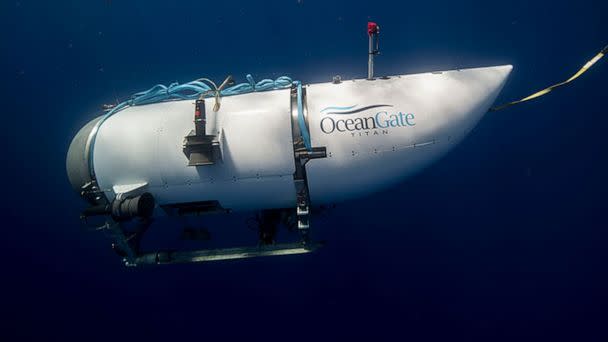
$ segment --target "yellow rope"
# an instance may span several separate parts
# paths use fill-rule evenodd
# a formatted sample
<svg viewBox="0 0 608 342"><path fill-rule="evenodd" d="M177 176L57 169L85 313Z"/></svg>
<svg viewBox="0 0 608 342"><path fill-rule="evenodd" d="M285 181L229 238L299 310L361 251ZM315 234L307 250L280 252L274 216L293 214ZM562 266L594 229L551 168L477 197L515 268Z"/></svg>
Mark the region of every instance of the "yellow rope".
<svg viewBox="0 0 608 342"><path fill-rule="evenodd" d="M567 84L576 79L590 68L605 55L608 54L608 46L607 46L593 58L587 62L584 66L568 79L562 82L558 83L546 88L539 91L522 99L510 102L497 106L491 108L490 111L498 111L514 105L534 99L544 95L550 92L554 89Z"/></svg>

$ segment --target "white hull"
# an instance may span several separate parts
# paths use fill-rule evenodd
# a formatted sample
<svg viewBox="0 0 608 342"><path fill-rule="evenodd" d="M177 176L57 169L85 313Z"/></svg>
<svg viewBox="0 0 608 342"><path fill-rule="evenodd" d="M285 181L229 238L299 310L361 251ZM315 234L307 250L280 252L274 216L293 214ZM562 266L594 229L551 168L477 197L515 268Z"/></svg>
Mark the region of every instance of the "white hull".
<svg viewBox="0 0 608 342"><path fill-rule="evenodd" d="M176 101L127 108L110 117L98 130L93 153L95 174L99 187L110 201L114 198L117 186L147 184L146 191L152 194L159 205L204 201L218 201L224 209L245 210L296 207L296 193L293 177L295 170L289 89L285 89L225 97L221 99L221 107L217 115L212 111L213 99L206 101L209 134L217 134L222 157L215 165L188 166L188 159L182 151L184 137L193 127L193 101ZM398 76L387 79L346 81L339 84L326 83L307 85L306 113L312 146L326 146L327 158L310 160L306 165L311 203L317 205L346 200L372 193L404 179L421 170L444 155L470 131L492 104L503 86L511 70L511 65L466 70ZM377 107L347 114L369 106Z"/></svg>

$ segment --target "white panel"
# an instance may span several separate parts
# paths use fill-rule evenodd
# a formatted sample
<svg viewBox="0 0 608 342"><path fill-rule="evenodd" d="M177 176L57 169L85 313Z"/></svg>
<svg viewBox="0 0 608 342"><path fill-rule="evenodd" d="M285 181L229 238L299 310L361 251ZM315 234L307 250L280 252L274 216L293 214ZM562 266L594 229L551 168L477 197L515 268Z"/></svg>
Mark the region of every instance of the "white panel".
<svg viewBox="0 0 608 342"><path fill-rule="evenodd" d="M164 107L159 148L161 159L163 181L170 186L180 184L237 179L264 176L291 175L295 171L291 133L289 89L268 92L247 94L222 98L219 113L213 113L214 99L206 99L206 111L210 127L217 118L222 155L222 160L214 165L194 167L187 166L188 161L182 150L184 136L194 128L193 119L193 100L160 104Z"/></svg>
<svg viewBox="0 0 608 342"><path fill-rule="evenodd" d="M156 146L158 133L161 117L156 105L145 105L126 109L112 116L101 125L95 142L93 155L95 172L100 188L107 191L112 196L112 187L116 185L124 185L140 183L146 183L150 186L157 186L162 184L160 169L158 167L158 158Z"/></svg>
<svg viewBox="0 0 608 342"><path fill-rule="evenodd" d="M289 89L221 98L221 108L216 114L212 110L214 99L205 100L209 127L218 127L222 158L216 164L196 167L187 166L188 160L182 151L184 138L193 128L194 101L174 101L125 109L109 118L101 127L95 147L95 169L101 188L110 189L114 186L148 182L150 190L160 204L176 203L209 200L218 200L224 208L241 209L251 209L269 207L287 207L295 205L295 191L292 178L295 170L292 143Z"/></svg>
<svg viewBox="0 0 608 342"><path fill-rule="evenodd" d="M219 200L223 207L235 210L246 210L272 208L283 208L296 207L296 198L293 177L289 176L281 176L240 179L236 180L193 183L150 189L159 203L182 203L211 200Z"/></svg>
<svg viewBox="0 0 608 342"><path fill-rule="evenodd" d="M217 113L223 117L221 121L222 133L222 152L224 166L233 171L239 177L256 177L260 175L292 175L295 171L291 125L290 98L289 90L280 90L271 92L246 94L222 99L221 110ZM209 101L210 107L214 101Z"/></svg>

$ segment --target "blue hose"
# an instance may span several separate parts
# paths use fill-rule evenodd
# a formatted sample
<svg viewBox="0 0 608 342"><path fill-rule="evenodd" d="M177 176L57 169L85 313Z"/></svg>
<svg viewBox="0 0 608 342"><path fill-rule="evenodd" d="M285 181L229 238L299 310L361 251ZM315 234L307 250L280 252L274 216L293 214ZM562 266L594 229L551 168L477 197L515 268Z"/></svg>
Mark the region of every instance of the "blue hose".
<svg viewBox="0 0 608 342"><path fill-rule="evenodd" d="M172 83L168 87L161 84L156 85L148 90L136 93L129 99L119 104L106 114L106 118L118 112L127 107L132 106L144 105L172 100L194 100L198 98L203 94L207 92L206 97L214 96L213 89L208 85L200 81L192 81L185 84ZM247 77L248 83L242 83L219 91L221 96L229 96L258 91L263 91L286 88L292 85L292 79L284 75L275 80L265 79L255 84L252 76L248 73Z"/></svg>

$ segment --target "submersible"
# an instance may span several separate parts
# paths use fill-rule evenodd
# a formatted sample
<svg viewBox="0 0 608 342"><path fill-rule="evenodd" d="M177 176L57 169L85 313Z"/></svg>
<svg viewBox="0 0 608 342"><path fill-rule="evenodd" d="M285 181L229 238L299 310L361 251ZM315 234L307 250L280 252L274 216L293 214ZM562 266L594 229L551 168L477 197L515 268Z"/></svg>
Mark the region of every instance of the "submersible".
<svg viewBox="0 0 608 342"><path fill-rule="evenodd" d="M363 196L390 186L418 172L444 155L466 136L492 105L512 69L511 65L381 77L373 76L373 59L377 52L378 26L370 22L368 32L370 41L368 78L342 81L339 77L328 83L305 84L285 78L255 83L250 77L248 83L231 87L231 77L219 86L208 80L198 80L184 85L156 88L141 93L91 121L76 134L68 151L67 170L72 186L89 204L82 217L100 216L107 218L100 228L112 232L115 249L127 265L218 260L257 256L307 253L320 246L310 238L310 217L314 208ZM139 247L139 241L155 217L228 213L234 211L258 211L259 243L250 247L172 251L165 250L145 252ZM298 243L280 244L275 242L275 231L282 222L300 233L301 239Z"/></svg>

